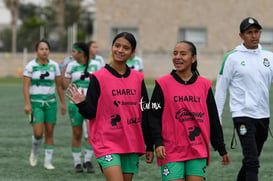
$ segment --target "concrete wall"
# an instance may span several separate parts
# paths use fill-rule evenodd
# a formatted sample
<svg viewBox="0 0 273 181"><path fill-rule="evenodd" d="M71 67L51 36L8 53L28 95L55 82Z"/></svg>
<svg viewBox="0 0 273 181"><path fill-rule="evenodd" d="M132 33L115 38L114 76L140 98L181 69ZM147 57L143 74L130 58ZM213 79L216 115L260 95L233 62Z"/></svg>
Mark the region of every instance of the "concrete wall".
<svg viewBox="0 0 273 181"><path fill-rule="evenodd" d="M171 56L173 48L178 40L178 32L180 27L189 28L205 28L207 31L207 45L202 48L198 48L198 69L203 76L211 80L215 80L220 69L225 53L234 49L241 41L239 34L239 25L242 19L248 16L252 16L256 18L265 29L273 29L272 12L273 0L261 0L259 1L247 0L167 0L99 0L97 3L95 27L95 38L99 46L100 52L107 62L111 45L111 29L114 27L137 27L139 31L139 37L137 49L137 54L143 58L144 62L144 73L147 78L156 78L168 74L172 70ZM23 69L23 54L18 54L14 55L5 53L0 53L0 77L15 76ZM51 53L49 57L58 62L62 61L66 54L61 54ZM27 61L36 56L32 53L29 53ZM272 51L273 47L264 47Z"/></svg>
<svg viewBox="0 0 273 181"><path fill-rule="evenodd" d="M145 53L142 55L144 66L144 74L146 78L150 78L154 79L170 73L173 68L172 61L172 57L171 53ZM34 53L29 53L25 62L24 63L24 55L21 53L14 54L6 53L0 53L0 77L20 76L22 73L24 65L26 63L36 57ZM198 56L198 68L202 76L203 76L211 80L215 80L220 69L221 65L225 52L220 52L217 54L208 54L200 52ZM61 53L50 53L50 59L54 60L59 63L67 56L67 54ZM108 57L107 53L102 54L105 59L106 63L108 63Z"/></svg>
<svg viewBox="0 0 273 181"><path fill-rule="evenodd" d="M261 0L259 1L247 0L162 0L111 0L98 0L97 4L95 28L96 36L100 49L105 50L109 50L111 39L111 29L114 27L137 27L139 31L138 49L142 52L170 52L178 40L178 36L179 28L205 28L207 31L207 43L206 47L200 49L200 51L217 52L225 50L231 50L241 41L238 35L240 22L245 18L249 16L255 17L261 24L265 28L273 29L273 23L272 19L273 13L272 9L273 5L273 0ZM271 50L273 47L266 47Z"/></svg>

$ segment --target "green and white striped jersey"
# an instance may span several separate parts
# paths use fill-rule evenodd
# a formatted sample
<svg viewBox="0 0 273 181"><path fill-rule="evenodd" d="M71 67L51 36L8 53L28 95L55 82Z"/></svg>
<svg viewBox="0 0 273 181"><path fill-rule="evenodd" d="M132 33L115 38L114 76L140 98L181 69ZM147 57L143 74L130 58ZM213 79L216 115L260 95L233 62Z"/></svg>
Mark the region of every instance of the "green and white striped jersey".
<svg viewBox="0 0 273 181"><path fill-rule="evenodd" d="M135 56L131 59L128 59L126 63L128 66L129 67L132 69L133 69L137 71L143 70L143 62L141 58L137 56Z"/></svg>
<svg viewBox="0 0 273 181"><path fill-rule="evenodd" d="M55 96L55 78L59 76L61 76L60 70L58 65L55 61L48 59L48 63L44 65L38 64L37 59L33 59L25 66L24 71L24 76L26 77L30 77L31 79L31 84L29 88L29 92L31 97L39 99L39 98L47 96Z"/></svg>
<svg viewBox="0 0 273 181"><path fill-rule="evenodd" d="M105 63L103 57L99 55L96 55L94 59L89 59L92 61L90 62L95 61L96 61L100 63L100 68L99 69L103 68L105 65Z"/></svg>
<svg viewBox="0 0 273 181"><path fill-rule="evenodd" d="M85 95L89 84L89 74L90 74L100 69L100 63L97 61L89 61L88 69L87 70L88 74L85 75L84 73L86 66L79 63L79 62L75 60L71 62L67 65L67 66L65 74L65 78L67 78L71 79L71 83L75 84L79 89L80 92L82 87L84 90Z"/></svg>

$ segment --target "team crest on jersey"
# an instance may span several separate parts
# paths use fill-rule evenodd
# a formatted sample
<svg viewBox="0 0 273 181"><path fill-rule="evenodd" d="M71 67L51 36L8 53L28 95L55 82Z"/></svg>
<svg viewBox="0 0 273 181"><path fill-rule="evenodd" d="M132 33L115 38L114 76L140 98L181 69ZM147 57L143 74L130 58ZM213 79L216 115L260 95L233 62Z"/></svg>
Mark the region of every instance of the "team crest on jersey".
<svg viewBox="0 0 273 181"><path fill-rule="evenodd" d="M263 63L265 67L269 67L270 65L270 63L268 59L266 58L264 58Z"/></svg>
<svg viewBox="0 0 273 181"><path fill-rule="evenodd" d="M91 72L95 72L96 71L96 67L95 66L91 66Z"/></svg>
<svg viewBox="0 0 273 181"><path fill-rule="evenodd" d="M112 155L106 155L105 158L106 161L111 162L113 159Z"/></svg>
<svg viewBox="0 0 273 181"><path fill-rule="evenodd" d="M240 64L243 66L247 65L246 64L246 63L243 59L243 62L242 60Z"/></svg>
<svg viewBox="0 0 273 181"><path fill-rule="evenodd" d="M50 65L50 71L54 71L54 69L53 65Z"/></svg>
<svg viewBox="0 0 273 181"><path fill-rule="evenodd" d="M240 135L245 135L247 133L247 129L246 129L245 125L242 124L240 127Z"/></svg>
<svg viewBox="0 0 273 181"><path fill-rule="evenodd" d="M170 173L170 172L167 166L164 166L163 173L164 176L168 176Z"/></svg>

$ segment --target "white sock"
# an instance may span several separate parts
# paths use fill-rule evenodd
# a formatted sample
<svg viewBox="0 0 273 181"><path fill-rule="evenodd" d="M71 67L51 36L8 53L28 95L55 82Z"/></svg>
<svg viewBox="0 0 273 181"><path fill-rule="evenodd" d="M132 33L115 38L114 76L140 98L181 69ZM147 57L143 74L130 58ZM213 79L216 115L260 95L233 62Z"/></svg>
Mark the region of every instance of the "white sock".
<svg viewBox="0 0 273 181"><path fill-rule="evenodd" d="M89 135L88 137L88 130L86 121L83 121L83 126L82 124L83 130L83 134L85 139L88 139Z"/></svg>
<svg viewBox="0 0 273 181"><path fill-rule="evenodd" d="M74 161L74 166L79 165L77 164L81 164L81 152L72 152L73 157Z"/></svg>
<svg viewBox="0 0 273 181"><path fill-rule="evenodd" d="M45 149L45 154L44 163L51 163L52 161L53 151L55 150L51 149Z"/></svg>
<svg viewBox="0 0 273 181"><path fill-rule="evenodd" d="M37 155L39 151L40 146L42 139L36 139L35 136L32 136L32 150L35 156L36 155Z"/></svg>
<svg viewBox="0 0 273 181"><path fill-rule="evenodd" d="M91 162L92 157L94 153L93 150L85 149L84 163L89 162Z"/></svg>

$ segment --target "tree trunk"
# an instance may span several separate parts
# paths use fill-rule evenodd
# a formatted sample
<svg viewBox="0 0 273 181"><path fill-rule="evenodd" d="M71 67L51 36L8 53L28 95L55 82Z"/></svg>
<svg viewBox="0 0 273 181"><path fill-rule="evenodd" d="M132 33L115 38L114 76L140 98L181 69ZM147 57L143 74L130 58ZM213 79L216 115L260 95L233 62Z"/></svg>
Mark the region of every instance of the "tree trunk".
<svg viewBox="0 0 273 181"><path fill-rule="evenodd" d="M11 14L11 21L12 37L12 53L16 53L17 41L17 14L18 4L19 4L18 0L5 0L5 4L8 9L10 10Z"/></svg>
<svg viewBox="0 0 273 181"><path fill-rule="evenodd" d="M65 19L64 6L65 0L59 0L58 3L58 16L57 14L58 18L57 16L58 27L59 43L59 50L61 50L61 52L64 48L62 39L64 31L65 31L64 26L64 17Z"/></svg>

